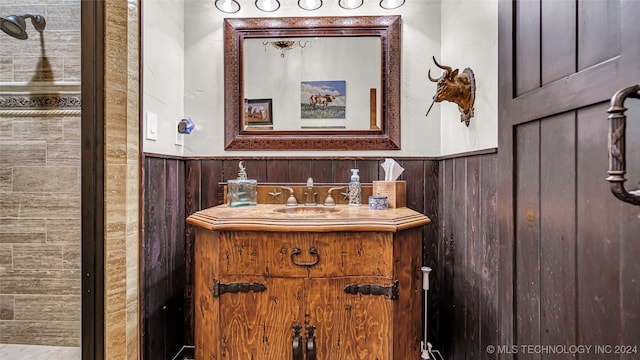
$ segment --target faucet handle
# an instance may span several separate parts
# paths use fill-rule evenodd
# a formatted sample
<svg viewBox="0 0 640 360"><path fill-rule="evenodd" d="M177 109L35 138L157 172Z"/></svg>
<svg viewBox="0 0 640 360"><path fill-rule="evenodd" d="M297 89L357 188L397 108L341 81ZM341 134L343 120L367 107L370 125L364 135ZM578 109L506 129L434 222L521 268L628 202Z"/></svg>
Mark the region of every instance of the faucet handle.
<svg viewBox="0 0 640 360"><path fill-rule="evenodd" d="M297 201L294 194L294 190L290 187L283 187L285 186L281 187L284 190L288 190L290 193L288 198L285 204L287 206L297 206Z"/></svg>
<svg viewBox="0 0 640 360"><path fill-rule="evenodd" d="M343 189L344 187L345 186L341 187L334 187L329 189L328 192L326 199L325 198L324 206L334 206L336 205L335 201L332 196L332 191L337 190Z"/></svg>

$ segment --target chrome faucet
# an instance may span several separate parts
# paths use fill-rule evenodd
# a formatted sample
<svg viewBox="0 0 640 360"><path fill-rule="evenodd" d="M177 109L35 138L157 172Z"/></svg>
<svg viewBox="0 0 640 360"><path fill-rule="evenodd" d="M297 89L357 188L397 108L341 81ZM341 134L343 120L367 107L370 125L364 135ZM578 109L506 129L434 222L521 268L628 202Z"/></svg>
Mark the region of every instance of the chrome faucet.
<svg viewBox="0 0 640 360"><path fill-rule="evenodd" d="M307 189L306 194L306 198L304 204L307 205L316 205L315 196L316 194L313 189L313 178L309 177L306 184Z"/></svg>

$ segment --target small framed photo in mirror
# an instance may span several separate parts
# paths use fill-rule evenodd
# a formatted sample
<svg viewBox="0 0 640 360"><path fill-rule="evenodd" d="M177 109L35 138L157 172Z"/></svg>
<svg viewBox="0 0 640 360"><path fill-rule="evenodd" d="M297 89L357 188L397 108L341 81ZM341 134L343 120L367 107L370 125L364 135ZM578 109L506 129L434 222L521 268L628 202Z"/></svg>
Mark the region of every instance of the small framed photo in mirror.
<svg viewBox="0 0 640 360"><path fill-rule="evenodd" d="M245 128L273 129L272 99L244 99L244 120Z"/></svg>

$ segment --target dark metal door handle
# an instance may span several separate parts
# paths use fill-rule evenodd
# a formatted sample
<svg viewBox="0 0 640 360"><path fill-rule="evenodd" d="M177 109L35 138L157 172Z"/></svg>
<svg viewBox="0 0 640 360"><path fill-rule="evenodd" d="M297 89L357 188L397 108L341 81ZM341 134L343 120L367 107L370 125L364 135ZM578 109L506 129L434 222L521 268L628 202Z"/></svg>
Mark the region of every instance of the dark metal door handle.
<svg viewBox="0 0 640 360"><path fill-rule="evenodd" d="M292 360L303 360L302 337L300 333L302 327L299 323L295 323L292 327L294 331L292 338Z"/></svg>
<svg viewBox="0 0 640 360"><path fill-rule="evenodd" d="M294 248L291 254L291 260L295 265L302 266L307 266L305 267L313 266L319 262L319 255L315 247L311 247L308 251L311 255L315 257L315 260L310 262L299 262L295 260L295 256L296 256L302 252L299 248Z"/></svg>
<svg viewBox="0 0 640 360"><path fill-rule="evenodd" d="M623 105L626 98L633 98L640 99L640 84L619 90L611 99L611 106L608 110L609 128L609 164L608 177L605 179L610 182L612 193L619 199L625 202L635 205L640 205L640 191L629 193L624 186L626 170L625 155L625 139L626 117L624 113L627 109Z"/></svg>
<svg viewBox="0 0 640 360"><path fill-rule="evenodd" d="M307 328L307 333L306 354L306 359L309 360L316 360L316 348L314 330L315 332L315 326L313 325L307 325L306 330Z"/></svg>

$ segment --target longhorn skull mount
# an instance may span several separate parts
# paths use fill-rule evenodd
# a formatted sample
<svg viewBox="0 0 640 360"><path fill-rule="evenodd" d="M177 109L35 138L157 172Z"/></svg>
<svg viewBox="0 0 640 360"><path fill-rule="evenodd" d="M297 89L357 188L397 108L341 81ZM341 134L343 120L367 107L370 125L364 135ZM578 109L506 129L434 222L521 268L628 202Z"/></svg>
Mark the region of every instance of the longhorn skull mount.
<svg viewBox="0 0 640 360"><path fill-rule="evenodd" d="M438 63L434 55L433 60L436 66L444 70L443 74L438 79L434 79L430 74L430 68L428 74L429 80L437 83L437 91L433 98L433 102L449 101L457 104L458 108L461 113L460 118L468 127L471 119L474 115L474 105L476 89L474 74L470 68L465 68L460 74L458 69L452 70L451 66L443 66ZM427 113L428 116L431 106Z"/></svg>

